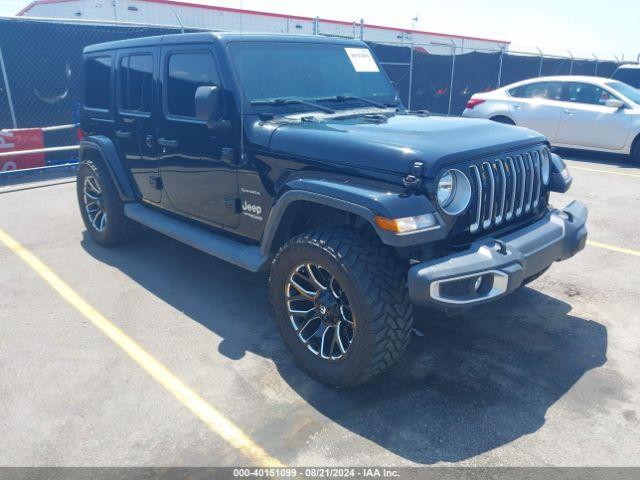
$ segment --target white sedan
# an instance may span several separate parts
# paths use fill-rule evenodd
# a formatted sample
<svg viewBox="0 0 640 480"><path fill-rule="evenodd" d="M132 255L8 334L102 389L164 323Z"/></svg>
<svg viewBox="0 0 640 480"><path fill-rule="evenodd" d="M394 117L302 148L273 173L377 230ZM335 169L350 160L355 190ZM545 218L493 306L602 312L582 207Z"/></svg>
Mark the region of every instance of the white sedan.
<svg viewBox="0 0 640 480"><path fill-rule="evenodd" d="M553 146L592 150L632 155L636 161L640 161L640 91L620 81L605 78L582 76L556 76L531 79L512 84L490 92L474 94L469 101L463 113L464 117L485 118L500 122L527 127L545 135Z"/></svg>

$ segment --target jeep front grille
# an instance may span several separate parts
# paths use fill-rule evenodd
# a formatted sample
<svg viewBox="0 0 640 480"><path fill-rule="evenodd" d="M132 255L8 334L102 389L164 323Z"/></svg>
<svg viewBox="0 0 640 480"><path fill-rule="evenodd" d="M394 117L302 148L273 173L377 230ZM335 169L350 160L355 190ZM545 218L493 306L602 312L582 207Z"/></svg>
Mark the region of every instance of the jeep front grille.
<svg viewBox="0 0 640 480"><path fill-rule="evenodd" d="M472 185L473 195L471 205L471 223L469 229L471 234L500 227L515 219L523 217L537 208L544 194L541 173L541 155L546 146L537 149L490 160L481 161L469 166L469 176Z"/></svg>

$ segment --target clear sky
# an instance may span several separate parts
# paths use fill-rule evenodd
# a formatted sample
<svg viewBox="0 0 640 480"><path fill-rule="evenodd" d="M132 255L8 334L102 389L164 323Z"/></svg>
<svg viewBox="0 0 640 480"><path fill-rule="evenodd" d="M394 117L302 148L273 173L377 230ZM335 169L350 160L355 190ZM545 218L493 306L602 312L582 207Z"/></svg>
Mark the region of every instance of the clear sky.
<svg viewBox="0 0 640 480"><path fill-rule="evenodd" d="M324 18L348 21L359 21L361 17L368 23L405 28L411 28L411 18L417 15L419 19L417 29L431 31L493 38L512 41L512 50L534 51L537 45L546 52L565 55L569 49L576 56L589 56L593 53L602 58L625 55L625 60L636 59L640 51L640 0L403 0L321 0L281 0L276 2L263 0L189 0L194 3L207 3L216 5ZM0 15L12 15L28 4L29 0L0 0Z"/></svg>

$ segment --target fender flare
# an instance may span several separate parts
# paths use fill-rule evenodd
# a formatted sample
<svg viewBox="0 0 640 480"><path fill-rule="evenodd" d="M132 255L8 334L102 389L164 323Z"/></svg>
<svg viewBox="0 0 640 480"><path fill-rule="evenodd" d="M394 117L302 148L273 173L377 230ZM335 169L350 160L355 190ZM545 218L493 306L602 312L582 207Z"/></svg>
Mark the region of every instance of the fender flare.
<svg viewBox="0 0 640 480"><path fill-rule="evenodd" d="M269 214L260 247L262 255L273 254L273 245L279 227L289 208L297 202L307 202L329 207L359 216L368 222L384 244L394 247L406 247L426 243L444 238L446 234L443 220L426 196L420 195L401 196L402 192L399 188L380 185L346 183L343 178L339 181L332 181L326 178L297 179L288 183L287 189L276 201ZM440 226L412 233L398 234L381 229L374 220L377 215L389 218L400 218L433 213Z"/></svg>
<svg viewBox="0 0 640 480"><path fill-rule="evenodd" d="M97 151L102 158L113 180L122 201L127 202L131 202L136 200L136 191L124 165L116 148L112 141L107 137L100 135L86 137L80 142L79 159L81 163L86 155L87 150L92 150Z"/></svg>

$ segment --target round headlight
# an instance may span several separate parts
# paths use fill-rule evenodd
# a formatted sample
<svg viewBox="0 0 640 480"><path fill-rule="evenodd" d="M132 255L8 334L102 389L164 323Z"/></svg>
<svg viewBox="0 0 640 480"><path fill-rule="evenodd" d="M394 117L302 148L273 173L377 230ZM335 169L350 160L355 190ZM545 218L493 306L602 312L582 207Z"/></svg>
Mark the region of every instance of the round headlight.
<svg viewBox="0 0 640 480"><path fill-rule="evenodd" d="M541 171L542 181L544 185L548 185L550 176L550 153L549 149L545 147L542 151L541 158Z"/></svg>
<svg viewBox="0 0 640 480"><path fill-rule="evenodd" d="M450 215L457 215L463 212L469 205L471 198L471 185L469 180L465 174L459 170L453 169L449 169L441 176L437 186L437 190L436 194L438 203L445 212Z"/></svg>

